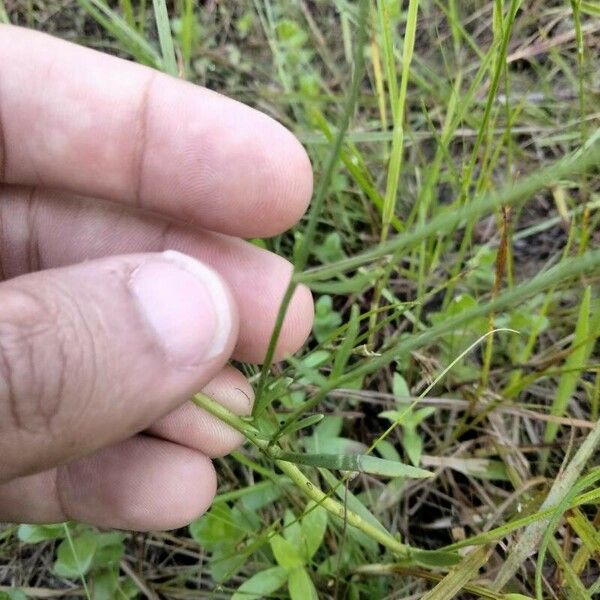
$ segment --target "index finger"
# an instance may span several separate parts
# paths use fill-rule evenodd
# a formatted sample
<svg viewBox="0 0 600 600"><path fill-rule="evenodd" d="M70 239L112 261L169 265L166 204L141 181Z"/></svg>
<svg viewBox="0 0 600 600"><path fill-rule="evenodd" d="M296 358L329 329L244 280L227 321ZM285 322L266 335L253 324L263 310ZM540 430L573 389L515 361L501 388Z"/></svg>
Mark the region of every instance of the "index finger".
<svg viewBox="0 0 600 600"><path fill-rule="evenodd" d="M288 130L266 115L219 94L135 64L41 34L10 26L0 26L0 54L3 58L0 73L0 182L57 188L139 206L218 231L239 236L265 236L277 234L294 224L306 210L312 190L312 174L309 159L299 142Z"/></svg>

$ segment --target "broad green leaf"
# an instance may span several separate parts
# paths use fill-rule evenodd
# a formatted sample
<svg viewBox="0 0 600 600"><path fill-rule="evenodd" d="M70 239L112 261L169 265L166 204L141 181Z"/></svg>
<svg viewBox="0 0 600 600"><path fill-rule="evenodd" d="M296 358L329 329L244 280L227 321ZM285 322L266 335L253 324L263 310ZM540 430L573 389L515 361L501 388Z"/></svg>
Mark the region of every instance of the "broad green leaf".
<svg viewBox="0 0 600 600"><path fill-rule="evenodd" d="M413 416L411 421L414 426L420 425L423 421L436 412L436 409L433 407L424 407L414 411Z"/></svg>
<svg viewBox="0 0 600 600"><path fill-rule="evenodd" d="M393 444L388 441L384 439L379 441L375 449L380 455L383 459L394 461L401 462L401 456L393 445Z"/></svg>
<svg viewBox="0 0 600 600"><path fill-rule="evenodd" d="M236 543L244 536L244 530L239 528L235 521L230 508L225 504L217 504L212 507L209 512L204 515L190 524L189 528L192 538L200 544L209 549L223 544Z"/></svg>
<svg viewBox="0 0 600 600"><path fill-rule="evenodd" d="M238 572L248 559L247 553L239 551L238 547L235 544L227 543L220 546L213 551L211 557L209 564L210 575L215 582L222 583L234 576Z"/></svg>
<svg viewBox="0 0 600 600"><path fill-rule="evenodd" d="M63 538L65 534L64 525L62 524L36 525L23 524L19 526L17 533L18 538L21 542L31 544L37 543L48 540Z"/></svg>
<svg viewBox="0 0 600 600"><path fill-rule="evenodd" d="M411 426L404 426L403 445L407 455L413 465L418 467L422 455L423 443L421 438L415 428Z"/></svg>
<svg viewBox="0 0 600 600"><path fill-rule="evenodd" d="M16 588L9 590L0 592L0 600L28 600L27 595L21 590Z"/></svg>
<svg viewBox="0 0 600 600"><path fill-rule="evenodd" d="M411 396L409 388L407 383L403 376L399 372L394 372L393 376L393 380L392 389L394 396L401 398L408 398Z"/></svg>
<svg viewBox="0 0 600 600"><path fill-rule="evenodd" d="M342 323L342 319L339 313L333 309L332 300L331 296L327 295L323 295L315 302L315 313L313 331L318 342L321 343L328 339L331 335Z"/></svg>
<svg viewBox="0 0 600 600"><path fill-rule="evenodd" d="M403 409L397 410L389 410L381 412L378 416L386 419L393 423L401 425L407 422L411 418L412 414L411 410L408 407Z"/></svg>
<svg viewBox="0 0 600 600"><path fill-rule="evenodd" d="M92 590L94 600L111 600L120 596L117 592L119 584L118 575L115 569L104 569L99 572L94 571L94 574L90 586Z"/></svg>
<svg viewBox="0 0 600 600"><path fill-rule="evenodd" d="M304 562L296 548L289 542L280 535L275 535L269 539L270 545L276 560L279 565L290 571L302 566Z"/></svg>
<svg viewBox="0 0 600 600"><path fill-rule="evenodd" d="M343 418L339 416L326 416L315 428L312 436L323 440L328 438L339 437L341 433L343 425Z"/></svg>
<svg viewBox="0 0 600 600"><path fill-rule="evenodd" d="M246 495L245 493L241 500L241 504L243 508L249 511L256 511L276 501L281 495L283 487L272 483L270 485L254 490L251 487Z"/></svg>
<svg viewBox="0 0 600 600"><path fill-rule="evenodd" d="M306 513L301 520L301 525L303 540L302 551L305 559L308 563L318 550L324 538L327 526L328 514L324 508L311 501L306 506Z"/></svg>
<svg viewBox="0 0 600 600"><path fill-rule="evenodd" d="M84 531L83 533L72 537L72 540L64 539L58 547L56 560L54 564L53 571L58 575L63 577L72 578L80 577L86 574L92 563L97 547L97 542L96 535L90 531Z"/></svg>
<svg viewBox="0 0 600 600"><path fill-rule="evenodd" d="M320 373L318 369L330 360L330 352L323 350L316 350L300 360L292 356L288 357L288 361L293 365L301 376L299 383L304 384L310 383L316 385L324 385L326 381L326 377Z"/></svg>
<svg viewBox="0 0 600 600"><path fill-rule="evenodd" d="M94 559L94 565L102 565L116 563L123 557L125 549L124 546L125 534L117 532L96 534L97 550Z"/></svg>
<svg viewBox="0 0 600 600"><path fill-rule="evenodd" d="M303 534L300 522L292 512L292 511L286 508L284 515L284 522L283 535L286 540L291 543L294 548L299 549L302 547L303 539Z"/></svg>
<svg viewBox="0 0 600 600"><path fill-rule="evenodd" d="M314 253L323 264L326 264L340 260L346 257L342 247L342 239L338 232L331 232L325 237L323 241L314 248Z"/></svg>
<svg viewBox="0 0 600 600"><path fill-rule="evenodd" d="M277 455L278 459L300 464L330 469L361 472L388 477L419 478L433 477L433 473L429 471L401 463L387 460L364 454L307 454L282 452Z"/></svg>
<svg viewBox="0 0 600 600"><path fill-rule="evenodd" d="M269 596L283 586L288 578L288 572L284 568L279 566L270 568L255 574L243 583L233 595L231 600L256 600L256 599Z"/></svg>
<svg viewBox="0 0 600 600"><path fill-rule="evenodd" d="M299 568L291 572L288 581L288 588L291 600L318 600L318 596L317 591L309 575L305 569Z"/></svg>

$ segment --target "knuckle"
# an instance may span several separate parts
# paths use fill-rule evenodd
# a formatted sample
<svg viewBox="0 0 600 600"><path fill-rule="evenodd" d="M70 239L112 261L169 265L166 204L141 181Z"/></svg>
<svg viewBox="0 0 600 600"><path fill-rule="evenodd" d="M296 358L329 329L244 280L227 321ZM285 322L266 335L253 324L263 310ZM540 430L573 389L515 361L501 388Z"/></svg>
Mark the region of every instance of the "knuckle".
<svg viewBox="0 0 600 600"><path fill-rule="evenodd" d="M31 290L14 286L3 294L3 310L0 316L0 397L5 398L5 408L9 420L16 429L34 433L42 431L52 433L55 420L60 416L70 412L64 404L68 388L78 384L78 375L82 370L82 355L81 348L87 345L78 340L77 332L80 328L73 318L66 317L71 311L64 311L64 292L42 295Z"/></svg>

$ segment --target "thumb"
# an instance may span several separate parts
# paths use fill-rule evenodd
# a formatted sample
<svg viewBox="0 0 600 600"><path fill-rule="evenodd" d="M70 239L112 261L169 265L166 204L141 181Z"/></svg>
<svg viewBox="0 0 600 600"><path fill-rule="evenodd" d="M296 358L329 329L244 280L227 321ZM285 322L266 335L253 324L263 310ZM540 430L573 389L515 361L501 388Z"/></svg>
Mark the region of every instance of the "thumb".
<svg viewBox="0 0 600 600"><path fill-rule="evenodd" d="M229 291L220 276L198 261L180 253L168 251L161 254L143 254L113 257L19 277L0 284L0 471L0 481L54 466L89 453L144 429L203 387L223 367L234 347L237 334L237 313Z"/></svg>

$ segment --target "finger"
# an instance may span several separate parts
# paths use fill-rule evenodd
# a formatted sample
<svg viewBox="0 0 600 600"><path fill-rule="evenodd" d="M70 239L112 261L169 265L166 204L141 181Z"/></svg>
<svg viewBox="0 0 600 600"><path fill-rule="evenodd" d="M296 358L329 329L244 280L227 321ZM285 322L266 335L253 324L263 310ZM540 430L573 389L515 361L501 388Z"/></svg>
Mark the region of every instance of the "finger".
<svg viewBox="0 0 600 600"><path fill-rule="evenodd" d="M92 200L13 186L5 186L0 205L0 264L3 276L9 278L29 271L66 265L111 254L160 251L171 248L192 256L206 263L222 275L232 290L240 315L240 329L234 357L242 361L256 363L263 361L281 301L292 272L290 262L246 242L227 236L172 223L152 215L142 215L115 205L99 205ZM291 301L277 346L276 360L296 351L302 346L311 330L313 318L313 305L310 290L300 285Z"/></svg>
<svg viewBox="0 0 600 600"><path fill-rule="evenodd" d="M142 254L114 257L24 276L0 284L0 453L0 481L22 474L54 466L84 455L141 431L190 397L192 393L205 385L222 369L235 343L237 320L234 303L221 278L198 261L174 252L160 254Z"/></svg>
<svg viewBox="0 0 600 600"><path fill-rule="evenodd" d="M178 407L148 428L150 434L197 450L210 457L224 456L242 444L243 436L220 420L197 407L190 401ZM238 415L250 415L254 398L253 389L243 374L232 367L227 366L201 391L205 394Z"/></svg>
<svg viewBox="0 0 600 600"><path fill-rule="evenodd" d="M210 459L191 449L166 441L144 436L136 436L65 466L33 475L25 476L0 485L0 520L10 522L47 523L75 520L102 527L135 530L158 530L173 529L186 525L206 511L214 496L216 488L216 476Z"/></svg>
<svg viewBox="0 0 600 600"><path fill-rule="evenodd" d="M289 131L262 113L210 91L167 76L141 66L27 30L6 26L0 28L0 54L3 58L0 80L0 132L0 181L62 189L136 205L233 235L248 236L272 236L292 226L304 212L312 192L312 171L305 151Z"/></svg>

